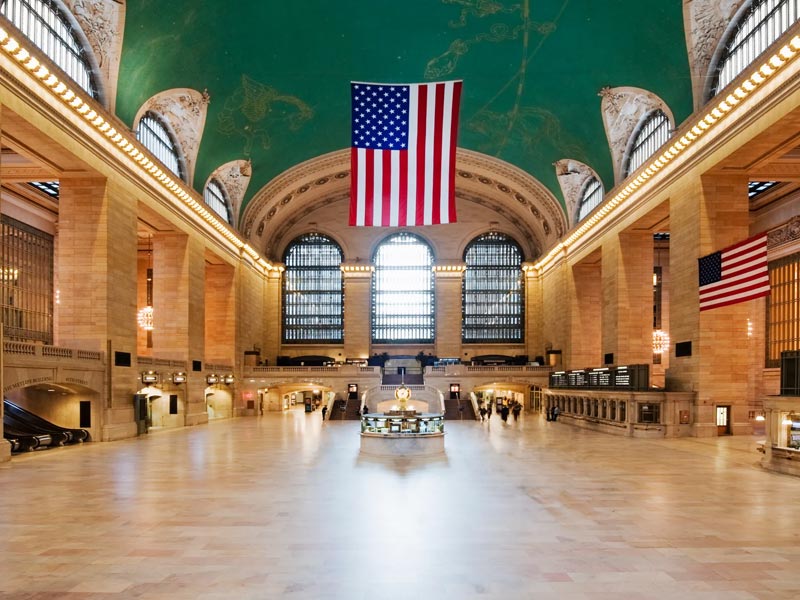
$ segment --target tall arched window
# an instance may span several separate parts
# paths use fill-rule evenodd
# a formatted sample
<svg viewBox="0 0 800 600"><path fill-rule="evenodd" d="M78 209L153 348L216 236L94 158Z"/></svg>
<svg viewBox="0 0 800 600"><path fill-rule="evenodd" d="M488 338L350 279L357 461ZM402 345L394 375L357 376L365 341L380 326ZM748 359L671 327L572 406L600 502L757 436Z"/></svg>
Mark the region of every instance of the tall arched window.
<svg viewBox="0 0 800 600"><path fill-rule="evenodd" d="M428 244L410 233L403 232L391 236L382 242L377 249L374 257L375 271L373 279L372 322L372 343L426 343L434 341L435 327L435 318L433 266L433 254Z"/></svg>
<svg viewBox="0 0 800 600"><path fill-rule="evenodd" d="M229 201L223 185L216 179L212 179L206 186L204 193L204 200L207 205L226 222L232 225L232 214Z"/></svg>
<svg viewBox="0 0 800 600"><path fill-rule="evenodd" d="M341 272L342 252L339 246L328 237L317 233L310 233L298 237L289 244L284 256L285 269L283 279L283 343L341 343L343 339L343 281Z"/></svg>
<svg viewBox="0 0 800 600"><path fill-rule="evenodd" d="M0 0L0 15L4 16L50 59L92 97L97 97L98 88L94 79L86 51L80 42L70 21L57 3L52 0Z"/></svg>
<svg viewBox="0 0 800 600"><path fill-rule="evenodd" d="M716 67L715 79L711 89L709 99L717 94L749 66L762 53L795 23L800 15L800 0L753 0L751 6L742 16L737 26L730 33Z"/></svg>
<svg viewBox="0 0 800 600"><path fill-rule="evenodd" d="M524 342L524 296L522 282L522 251L513 239L501 233L490 232L477 237L467 246L464 257L466 265L463 281L463 297L462 342L467 343Z"/></svg>
<svg viewBox="0 0 800 600"><path fill-rule="evenodd" d="M185 180L185 174L178 144L170 133L162 118L154 112L148 111L140 119L136 138L143 143L147 149L180 179Z"/></svg>
<svg viewBox="0 0 800 600"><path fill-rule="evenodd" d="M626 177L636 170L664 144L668 141L671 133L670 120L662 110L658 109L648 114L634 136L628 154L625 171Z"/></svg>
<svg viewBox="0 0 800 600"><path fill-rule="evenodd" d="M576 223L582 220L602 201L604 194L604 190L601 182L596 177L590 177L587 181L583 188L580 202L577 213L577 218Z"/></svg>

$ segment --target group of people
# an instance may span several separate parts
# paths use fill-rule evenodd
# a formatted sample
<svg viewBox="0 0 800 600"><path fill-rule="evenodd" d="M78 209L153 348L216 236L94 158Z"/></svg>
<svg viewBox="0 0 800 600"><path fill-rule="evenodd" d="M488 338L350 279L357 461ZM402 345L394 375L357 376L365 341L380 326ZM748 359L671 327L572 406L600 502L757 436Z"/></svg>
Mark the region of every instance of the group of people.
<svg viewBox="0 0 800 600"><path fill-rule="evenodd" d="M504 423L508 421L509 414L513 415L515 421L517 421L522 409L522 404L513 399L507 402L503 402L498 408L497 411ZM493 409L493 402L490 401L485 403L480 404L479 412L481 421L487 420L491 418Z"/></svg>
<svg viewBox="0 0 800 600"><path fill-rule="evenodd" d="M546 412L546 421L557 421L558 416L560 412L559 406L555 405L548 408Z"/></svg>

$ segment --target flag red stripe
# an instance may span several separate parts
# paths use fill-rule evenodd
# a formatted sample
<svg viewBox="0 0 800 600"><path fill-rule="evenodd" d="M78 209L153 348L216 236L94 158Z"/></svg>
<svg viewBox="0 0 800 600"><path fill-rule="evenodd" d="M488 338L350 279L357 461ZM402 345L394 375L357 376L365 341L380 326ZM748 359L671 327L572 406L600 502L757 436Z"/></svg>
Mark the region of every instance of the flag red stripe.
<svg viewBox="0 0 800 600"><path fill-rule="evenodd" d="M373 225L373 213L374 191L374 156L376 151L368 148L365 152L366 157L365 172L365 200L366 198L364 219L365 225Z"/></svg>
<svg viewBox="0 0 800 600"><path fill-rule="evenodd" d="M415 152L417 164L417 180L416 200L417 208L415 225L424 225L424 201L425 179L427 175L425 164L425 146L427 118L427 96L428 86L416 86L418 96L417 105L418 116L417 120L418 126L416 148L410 149Z"/></svg>
<svg viewBox="0 0 800 600"><path fill-rule="evenodd" d="M449 222L456 222L455 188L455 159L457 144L457 137L458 123L462 82L460 80L454 84L453 94L450 138L450 161L451 167L448 174L449 178Z"/></svg>
<svg viewBox="0 0 800 600"><path fill-rule="evenodd" d="M733 293L739 293L754 289L758 289L769 285L769 281L768 276L758 275L738 282L734 285L716 289L701 295L701 302L705 302L711 300L727 296Z"/></svg>
<svg viewBox="0 0 800 600"><path fill-rule="evenodd" d="M383 171L381 197L380 199L382 203L381 226L390 226L391 208L391 175L392 171L391 164L391 151L383 151L382 154Z"/></svg>
<svg viewBox="0 0 800 600"><path fill-rule="evenodd" d="M357 225L357 216L358 178L357 157L358 149L352 146L351 151L351 175L350 190L351 198L349 218L349 225L353 226Z"/></svg>
<svg viewBox="0 0 800 600"><path fill-rule="evenodd" d="M399 178L399 201L398 222L399 226L403 226L407 225L407 204L408 200L407 196L408 192L408 167L409 155L408 151L401 151L399 157L399 167L400 171Z"/></svg>
<svg viewBox="0 0 800 600"><path fill-rule="evenodd" d="M744 298L736 298L708 306L701 306L699 311L703 311L739 303L744 301L748 301L754 299L765 296L770 295L770 290L765 290L759 293L750 295Z"/></svg>
<svg viewBox="0 0 800 600"><path fill-rule="evenodd" d="M444 84L437 84L434 88L435 93L434 136L433 176L432 189L433 191L431 200L432 204L432 223L441 223L441 193L442 171L442 155L444 108Z"/></svg>

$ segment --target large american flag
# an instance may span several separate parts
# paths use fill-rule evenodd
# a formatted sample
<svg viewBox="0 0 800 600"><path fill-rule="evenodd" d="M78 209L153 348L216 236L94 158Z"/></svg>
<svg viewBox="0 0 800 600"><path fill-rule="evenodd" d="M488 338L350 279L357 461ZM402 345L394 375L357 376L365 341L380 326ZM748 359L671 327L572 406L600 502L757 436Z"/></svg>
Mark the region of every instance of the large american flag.
<svg viewBox="0 0 800 600"><path fill-rule="evenodd" d="M350 225L369 226L412 226L450 223L456 221L454 185L457 127L462 81L424 84L403 84L351 83L352 112L351 183Z"/></svg>
<svg viewBox="0 0 800 600"><path fill-rule="evenodd" d="M768 295L770 291L770 287L767 256L767 233L762 233L732 246L699 259L699 295L701 311L737 303Z"/></svg>

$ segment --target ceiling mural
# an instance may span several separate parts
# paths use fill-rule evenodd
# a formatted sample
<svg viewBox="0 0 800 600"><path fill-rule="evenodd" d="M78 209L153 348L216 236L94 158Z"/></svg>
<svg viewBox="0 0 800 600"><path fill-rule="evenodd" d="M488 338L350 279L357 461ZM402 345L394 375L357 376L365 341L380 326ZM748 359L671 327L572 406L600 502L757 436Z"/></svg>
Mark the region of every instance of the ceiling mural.
<svg viewBox="0 0 800 600"><path fill-rule="evenodd" d="M647 90L665 101L679 123L692 111L692 83L684 32L682 3L659 0L618 0L609 3L592 0L405 0L401 2L366 2L362 0L270 2L243 0L237 3L141 0L125 4L125 28L116 103L118 115L130 125L145 100L174 87L208 91L211 100L196 165L194 187L199 190L217 167L238 159L252 164L252 178L242 205L242 219L247 207L265 185L300 163L350 147L350 81L413 82L452 79L464 80L458 147L476 151L513 165L539 181L564 206L553 163L567 156L590 166L610 189L615 179L597 93L602 89L629 86Z"/></svg>

